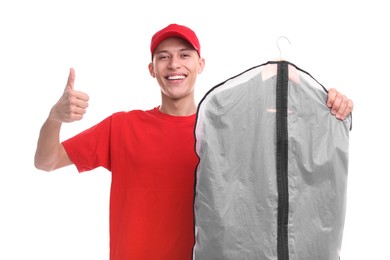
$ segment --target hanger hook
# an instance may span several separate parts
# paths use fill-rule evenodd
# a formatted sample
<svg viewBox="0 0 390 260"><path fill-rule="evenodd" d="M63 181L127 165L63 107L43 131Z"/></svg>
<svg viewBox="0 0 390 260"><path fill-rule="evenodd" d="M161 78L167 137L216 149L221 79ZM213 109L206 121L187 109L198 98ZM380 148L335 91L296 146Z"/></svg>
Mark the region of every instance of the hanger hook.
<svg viewBox="0 0 390 260"><path fill-rule="evenodd" d="M281 39L283 38L287 40L289 44L291 44L290 40L285 36L282 36L278 37L278 38L276 42L276 44L279 50L279 57L281 61L282 58L281 49L279 45L280 38Z"/></svg>

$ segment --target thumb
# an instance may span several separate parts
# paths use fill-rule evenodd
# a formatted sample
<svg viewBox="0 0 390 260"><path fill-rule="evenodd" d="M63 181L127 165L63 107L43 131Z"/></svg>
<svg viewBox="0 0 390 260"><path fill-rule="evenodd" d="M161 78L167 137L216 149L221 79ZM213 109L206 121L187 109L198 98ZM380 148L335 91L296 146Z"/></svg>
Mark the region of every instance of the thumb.
<svg viewBox="0 0 390 260"><path fill-rule="evenodd" d="M70 68L69 74L67 82L65 89L66 90L68 89L73 90L74 88L75 74L75 70L72 68Z"/></svg>

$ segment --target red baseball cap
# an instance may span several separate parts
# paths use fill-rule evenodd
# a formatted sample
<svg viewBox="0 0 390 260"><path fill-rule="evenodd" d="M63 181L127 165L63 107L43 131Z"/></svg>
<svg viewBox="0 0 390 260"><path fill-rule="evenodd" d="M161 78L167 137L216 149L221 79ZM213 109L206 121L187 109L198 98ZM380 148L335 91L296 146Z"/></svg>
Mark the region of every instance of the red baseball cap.
<svg viewBox="0 0 390 260"><path fill-rule="evenodd" d="M153 56L155 50L160 43L166 39L172 37L178 37L183 39L189 42L194 48L198 53L200 57L200 44L198 39L194 31L193 31L189 28L185 26L176 24L171 24L166 27L155 33L152 38L150 48L152 56Z"/></svg>

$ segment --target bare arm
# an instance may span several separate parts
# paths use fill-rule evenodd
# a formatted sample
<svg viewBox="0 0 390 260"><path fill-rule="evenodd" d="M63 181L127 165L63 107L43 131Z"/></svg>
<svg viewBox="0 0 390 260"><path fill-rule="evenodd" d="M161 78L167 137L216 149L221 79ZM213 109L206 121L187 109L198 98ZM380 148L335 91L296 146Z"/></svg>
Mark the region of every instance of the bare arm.
<svg viewBox="0 0 390 260"><path fill-rule="evenodd" d="M60 141L60 130L63 122L71 122L81 120L86 111L89 99L88 95L82 92L74 90L74 86L75 74L74 69L71 68L69 74L68 80L63 94L56 104L53 106L47 119L41 128L38 140L34 161L36 168L46 171L50 171L72 164L72 162L66 152Z"/></svg>

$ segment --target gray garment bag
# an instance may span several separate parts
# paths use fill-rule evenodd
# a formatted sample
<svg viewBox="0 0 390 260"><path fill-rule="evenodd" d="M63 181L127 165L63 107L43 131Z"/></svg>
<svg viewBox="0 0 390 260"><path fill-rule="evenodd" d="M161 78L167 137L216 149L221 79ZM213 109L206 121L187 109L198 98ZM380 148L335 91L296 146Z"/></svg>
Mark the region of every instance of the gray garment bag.
<svg viewBox="0 0 390 260"><path fill-rule="evenodd" d="M288 61L271 61L247 70L212 88L203 98L199 104L195 129L196 147L199 163L195 173L196 177L194 206L195 222L195 244L193 250L193 260L338 260L341 248L345 215L348 166L348 155L349 133L352 123L351 115L342 121L333 116L326 105L327 90L308 73Z"/></svg>

